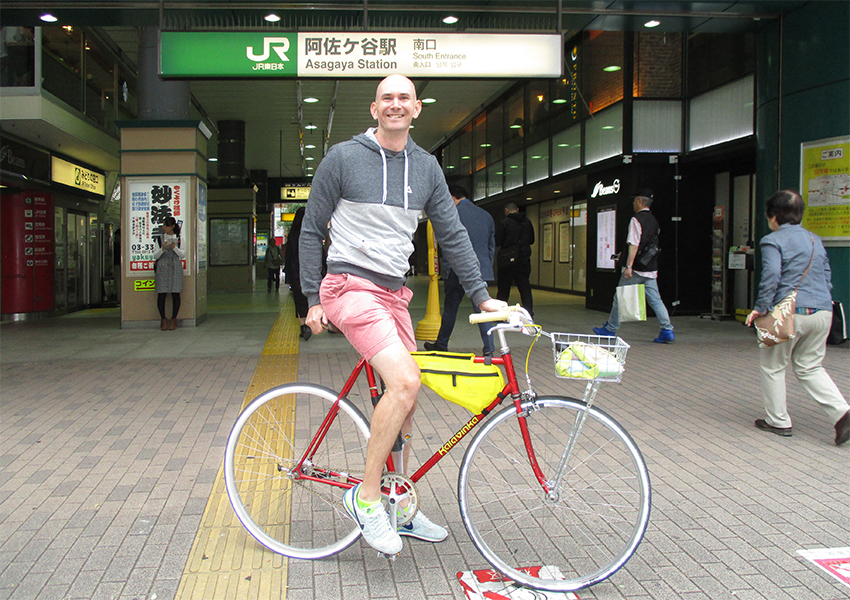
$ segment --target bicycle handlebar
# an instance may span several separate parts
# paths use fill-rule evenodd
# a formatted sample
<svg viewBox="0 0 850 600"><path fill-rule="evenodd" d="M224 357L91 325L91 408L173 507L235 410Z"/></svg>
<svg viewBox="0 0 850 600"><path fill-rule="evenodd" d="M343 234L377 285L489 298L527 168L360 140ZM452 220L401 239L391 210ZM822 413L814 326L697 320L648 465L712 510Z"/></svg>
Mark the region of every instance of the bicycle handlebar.
<svg viewBox="0 0 850 600"><path fill-rule="evenodd" d="M504 322L510 322L517 325L528 325L534 322L526 310L517 304L504 310L491 312L471 313L469 317L470 324L476 324L486 322L493 322L497 321Z"/></svg>

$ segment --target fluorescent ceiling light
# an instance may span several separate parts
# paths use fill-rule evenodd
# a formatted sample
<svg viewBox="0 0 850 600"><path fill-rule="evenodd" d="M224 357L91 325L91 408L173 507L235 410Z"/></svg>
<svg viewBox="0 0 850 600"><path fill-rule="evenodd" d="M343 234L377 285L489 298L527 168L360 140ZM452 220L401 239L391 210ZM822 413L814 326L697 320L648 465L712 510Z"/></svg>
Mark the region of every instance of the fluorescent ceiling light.
<svg viewBox="0 0 850 600"><path fill-rule="evenodd" d="M563 104L567 102L567 100L562 98L559 98L552 101L553 104Z"/></svg>
<svg viewBox="0 0 850 600"><path fill-rule="evenodd" d="M448 24L454 24L458 22L460 20L456 17L452 16L448 16L442 19L443 23Z"/></svg>
<svg viewBox="0 0 850 600"><path fill-rule="evenodd" d="M40 19L45 22L52 23L57 22L58 18L51 14L47 13L40 15Z"/></svg>
<svg viewBox="0 0 850 600"><path fill-rule="evenodd" d="M648 28L652 28L656 27L661 24L660 23L659 21L655 20L650 20L643 25Z"/></svg>
<svg viewBox="0 0 850 600"><path fill-rule="evenodd" d="M618 71L622 68L621 67L617 65L613 65L605 67L604 67L603 71L608 72L614 72Z"/></svg>
<svg viewBox="0 0 850 600"><path fill-rule="evenodd" d="M275 14L272 13L267 15L264 18L267 22L274 23L281 21L281 17Z"/></svg>
<svg viewBox="0 0 850 600"><path fill-rule="evenodd" d="M420 101L424 104L432 104L436 102L437 100L434 98L429 98L431 97L427 98L424 98Z"/></svg>
<svg viewBox="0 0 850 600"><path fill-rule="evenodd" d="M316 146L312 144L308 144L304 146L306 147L304 148L309 149L314 149Z"/></svg>
<svg viewBox="0 0 850 600"><path fill-rule="evenodd" d="M318 99L314 97L308 97L303 99L303 102L308 103L314 103L319 102L319 99Z"/></svg>
<svg viewBox="0 0 850 600"><path fill-rule="evenodd" d="M312 157L305 157L305 160L308 161L312 161L315 159Z"/></svg>
<svg viewBox="0 0 850 600"><path fill-rule="evenodd" d="M318 127L312 124L310 124L306 126L305 125L305 129L310 130L318 129L316 128Z"/></svg>
<svg viewBox="0 0 850 600"><path fill-rule="evenodd" d="M207 160L209 160L209 162L216 162L219 160L215 157L211 157Z"/></svg>

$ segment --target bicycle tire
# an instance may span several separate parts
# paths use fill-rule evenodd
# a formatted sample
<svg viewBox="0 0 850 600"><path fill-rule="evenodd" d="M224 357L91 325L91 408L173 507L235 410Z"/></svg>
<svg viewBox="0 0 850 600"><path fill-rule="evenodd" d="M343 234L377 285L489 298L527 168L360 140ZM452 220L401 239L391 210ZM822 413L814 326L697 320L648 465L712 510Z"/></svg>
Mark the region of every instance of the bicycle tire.
<svg viewBox="0 0 850 600"><path fill-rule="evenodd" d="M362 533L344 509L341 498L346 488L334 484L347 484L362 480L369 434L369 423L363 413L346 398L340 399L336 418L318 448L312 461L305 463L298 473L294 472L295 464L303 455L338 396L333 390L319 385L292 383L270 389L251 402L240 415L228 438L224 467L226 491L237 517L252 536L270 550L292 558L315 559L331 556L350 546ZM298 478L303 472L324 477L328 483ZM339 475L326 475L329 470Z"/></svg>
<svg viewBox="0 0 850 600"><path fill-rule="evenodd" d="M553 500L548 497L532 471L514 406L508 406L488 420L470 444L462 460L458 482L458 492L461 517L474 545L489 563L504 576L523 585L544 591L570 592L596 584L608 578L624 565L634 553L643 537L648 523L651 503L649 475L641 453L630 436L613 418L595 407L590 407L564 476L560 497ZM563 397L542 397L522 405L536 458L545 478L553 477L576 418L587 407L583 401ZM557 568L536 571L541 566Z"/></svg>

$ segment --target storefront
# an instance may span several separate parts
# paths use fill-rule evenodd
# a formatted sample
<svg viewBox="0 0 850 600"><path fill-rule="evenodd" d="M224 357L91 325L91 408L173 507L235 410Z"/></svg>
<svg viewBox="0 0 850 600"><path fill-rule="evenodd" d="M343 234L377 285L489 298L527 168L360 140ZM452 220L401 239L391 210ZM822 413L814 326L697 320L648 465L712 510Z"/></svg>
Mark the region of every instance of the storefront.
<svg viewBox="0 0 850 600"><path fill-rule="evenodd" d="M89 167L4 136L2 144L2 188L0 192L2 215L2 320L14 320L61 314L100 304L109 299L110 286L104 282L111 278L113 226L104 222L101 212L106 188L106 174Z"/></svg>

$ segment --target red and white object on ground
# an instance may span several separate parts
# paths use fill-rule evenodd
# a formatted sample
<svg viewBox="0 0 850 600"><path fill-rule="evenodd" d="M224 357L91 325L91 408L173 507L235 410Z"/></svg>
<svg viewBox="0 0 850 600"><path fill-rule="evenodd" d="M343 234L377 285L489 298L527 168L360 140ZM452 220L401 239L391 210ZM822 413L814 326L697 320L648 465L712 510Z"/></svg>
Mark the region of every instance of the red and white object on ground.
<svg viewBox="0 0 850 600"><path fill-rule="evenodd" d="M493 570L475 570L477 571L458 572L457 577L466 595L468 600L580 600L575 593L551 592L530 589L522 587ZM542 573L547 579L566 579L556 566L536 566L522 569L535 577Z"/></svg>

